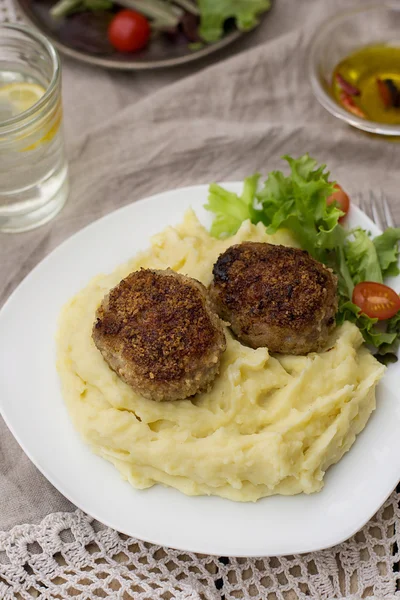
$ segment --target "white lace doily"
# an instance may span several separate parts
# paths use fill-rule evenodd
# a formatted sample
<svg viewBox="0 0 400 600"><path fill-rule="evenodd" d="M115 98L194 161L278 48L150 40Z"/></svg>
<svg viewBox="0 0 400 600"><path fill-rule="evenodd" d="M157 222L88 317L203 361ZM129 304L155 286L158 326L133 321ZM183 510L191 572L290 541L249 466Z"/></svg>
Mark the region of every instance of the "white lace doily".
<svg viewBox="0 0 400 600"><path fill-rule="evenodd" d="M391 600L400 598L398 570L400 537L400 493L395 491L376 516L352 539L331 549L306 555L256 559L224 558L197 555L160 547L127 537L101 525L81 512L51 514L38 525L21 525L6 533L0 533L0 599L7 600L39 598L43 600L96 600L100 598L130 600L307 600L311 598L318 600L374 598Z"/></svg>

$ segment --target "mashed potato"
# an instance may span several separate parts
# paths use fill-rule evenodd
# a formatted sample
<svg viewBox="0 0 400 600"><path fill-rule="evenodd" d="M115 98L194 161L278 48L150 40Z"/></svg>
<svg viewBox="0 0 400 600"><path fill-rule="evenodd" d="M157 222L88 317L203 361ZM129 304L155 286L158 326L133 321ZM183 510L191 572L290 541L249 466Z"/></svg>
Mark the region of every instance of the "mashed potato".
<svg viewBox="0 0 400 600"><path fill-rule="evenodd" d="M111 462L134 487L142 489L160 483L174 487L189 495L212 494L239 501L253 501L272 494L312 493L322 489L324 472L350 449L375 407L375 386L385 370L363 346L362 336L355 326L347 322L336 330L325 352L299 356L269 355L267 348L251 349L237 342L227 329L227 349L222 358L221 371L210 391L182 401L158 403L139 396L110 369L93 343L91 333L95 312L104 295L131 271L144 267L162 269L168 267L194 277L208 285L212 277L212 266L219 254L232 244L248 240L295 245L287 232L279 232L273 236L266 236L264 227L244 223L235 237L222 241L212 239L193 214L189 212L180 226L167 229L153 238L151 248L110 274L98 276L68 303L62 312L58 337L58 366L64 397L74 424L93 451Z"/></svg>

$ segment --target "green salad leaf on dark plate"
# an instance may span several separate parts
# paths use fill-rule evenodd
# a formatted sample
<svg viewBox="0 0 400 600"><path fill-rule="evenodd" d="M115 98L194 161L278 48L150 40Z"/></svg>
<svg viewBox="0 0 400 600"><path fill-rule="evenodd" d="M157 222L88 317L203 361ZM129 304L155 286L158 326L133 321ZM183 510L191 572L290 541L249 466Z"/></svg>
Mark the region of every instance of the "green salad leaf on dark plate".
<svg viewBox="0 0 400 600"><path fill-rule="evenodd" d="M152 34L165 34L172 40L182 35L190 48L194 50L206 43L212 43L218 41L224 36L226 22L231 21L241 31L248 31L252 29L258 24L260 16L269 10L271 4L270 0L115 0L57 0L49 12L54 19L61 20L75 15L75 21L79 21L80 16L91 12L95 13L105 11L104 18L113 17L122 8L127 9L146 18ZM133 35L138 26L128 23L123 25L124 29L131 30Z"/></svg>
<svg viewBox="0 0 400 600"><path fill-rule="evenodd" d="M224 23L229 19L234 19L239 30L245 31L250 30L257 25L259 16L270 8L270 0L198 0L198 4L200 13L200 27L199 32L202 39L207 42L215 42L223 36L224 30Z"/></svg>

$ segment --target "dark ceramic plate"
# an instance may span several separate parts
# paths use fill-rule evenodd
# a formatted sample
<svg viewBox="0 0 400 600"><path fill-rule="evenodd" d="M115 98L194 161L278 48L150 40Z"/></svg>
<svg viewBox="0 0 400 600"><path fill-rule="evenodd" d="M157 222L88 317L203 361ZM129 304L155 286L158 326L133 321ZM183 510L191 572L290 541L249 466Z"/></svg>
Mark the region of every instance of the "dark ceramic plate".
<svg viewBox="0 0 400 600"><path fill-rule="evenodd" d="M133 54L125 54L114 51L107 41L106 33L109 17L108 13L82 13L74 15L60 21L55 20L50 14L50 9L54 4L56 0L17 0L20 8L28 21L39 29L62 53L77 59L91 64L113 69L126 70L144 70L181 65L209 55L230 44L244 34L231 25L227 27L224 37L219 41L196 50L189 50L187 39L183 35L179 35L172 38L164 35L152 39L148 47L141 51Z"/></svg>

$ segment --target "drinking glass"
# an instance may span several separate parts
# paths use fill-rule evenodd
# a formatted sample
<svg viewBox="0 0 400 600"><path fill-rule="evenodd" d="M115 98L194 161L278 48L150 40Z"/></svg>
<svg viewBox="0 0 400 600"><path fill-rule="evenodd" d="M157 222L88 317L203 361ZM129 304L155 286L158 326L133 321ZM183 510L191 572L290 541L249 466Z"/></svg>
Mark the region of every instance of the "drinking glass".
<svg viewBox="0 0 400 600"><path fill-rule="evenodd" d="M19 24L0 25L0 232L18 232L32 229L47 222L60 211L68 196L68 172L63 140L61 93L61 69L58 54L49 41L39 33Z"/></svg>

